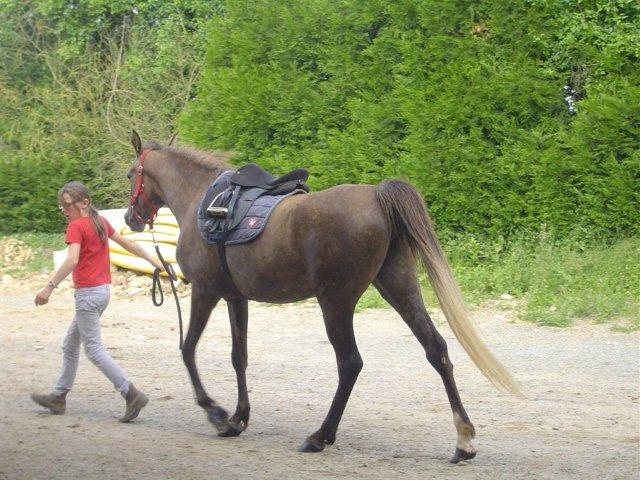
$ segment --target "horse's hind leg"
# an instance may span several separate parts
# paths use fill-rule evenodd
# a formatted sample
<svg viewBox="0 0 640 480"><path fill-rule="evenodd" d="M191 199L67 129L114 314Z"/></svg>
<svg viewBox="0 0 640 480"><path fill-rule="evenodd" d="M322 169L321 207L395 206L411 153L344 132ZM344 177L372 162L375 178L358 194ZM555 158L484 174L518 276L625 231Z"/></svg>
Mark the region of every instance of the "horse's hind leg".
<svg viewBox="0 0 640 480"><path fill-rule="evenodd" d="M308 437L298 449L302 452L318 452L324 449L326 444L334 444L337 428L358 375L362 368L363 362L356 344L353 329L353 315L357 298L341 302L336 295L318 299L322 310L328 337L334 349L337 361L339 380L332 404L326 417L319 430Z"/></svg>
<svg viewBox="0 0 640 480"><path fill-rule="evenodd" d="M221 407L208 395L201 382L195 361L195 352L196 346L205 327L209 319L211 312L220 299L220 296L212 295L211 292L197 283L193 283L192 287L190 323L183 347L182 352L183 360L188 371L193 385L198 405L205 409L208 415L209 421L213 423L219 431L228 429L228 416L225 410Z"/></svg>
<svg viewBox="0 0 640 480"><path fill-rule="evenodd" d="M407 248L398 244L389 254L374 283L381 294L400 315L410 328L425 350L428 360L442 378L453 413L454 421L458 436L456 451L451 461L454 463L475 457L476 451L470 441L475 436L475 430L462 404L453 374L453 366L449 358L446 342L436 329L427 312L424 305L417 276L415 259Z"/></svg>
<svg viewBox="0 0 640 480"><path fill-rule="evenodd" d="M246 429L249 421L250 410L250 406L246 382L247 354L248 300L228 300L228 307L232 337L232 363L236 372L238 391L238 401L235 413L229 420L227 430L220 431L219 435L225 437L236 436Z"/></svg>

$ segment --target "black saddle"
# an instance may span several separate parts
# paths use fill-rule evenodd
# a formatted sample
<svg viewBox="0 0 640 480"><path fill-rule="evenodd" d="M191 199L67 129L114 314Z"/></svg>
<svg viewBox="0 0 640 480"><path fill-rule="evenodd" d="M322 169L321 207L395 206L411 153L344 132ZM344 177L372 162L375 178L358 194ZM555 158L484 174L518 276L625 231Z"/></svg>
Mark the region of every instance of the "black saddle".
<svg viewBox="0 0 640 480"><path fill-rule="evenodd" d="M230 177L230 183L244 187L259 187L271 191L276 188L294 183L306 187L305 183L308 178L309 174L307 170L303 168L297 169L278 177L274 176L257 165L250 163L241 167Z"/></svg>
<svg viewBox="0 0 640 480"><path fill-rule="evenodd" d="M234 230L246 215L248 210L259 197L266 196L280 196L289 194L293 192L304 193L310 191L305 182L309 174L306 169L297 169L279 177L274 176L257 165L251 163L243 166L234 172L230 171L224 173L216 180L207 193L210 202L206 210L206 215L211 218L217 218L215 225L210 222L208 230L220 233Z"/></svg>
<svg viewBox="0 0 640 480"><path fill-rule="evenodd" d="M309 175L308 171L302 168L294 170L279 177L274 176L257 165L250 162L235 171L228 171L219 176L209 188L201 205L199 217L202 224L200 230L214 236L208 239L213 243L221 240L227 242L226 232L232 232L245 217L249 209L257 199L264 196L277 197L294 193L307 193L309 189L305 182Z"/></svg>
<svg viewBox="0 0 640 480"><path fill-rule="evenodd" d="M221 174L207 190L200 204L197 215L198 229L207 242L216 244L220 260L221 270L231 285L235 295L242 296L232 279L226 259L225 246L248 242L254 239L262 232L271 213L280 201L292 195L308 193L309 189L305 183L309 174L306 169L297 169L279 177L275 177L255 164L247 164L235 171L228 171Z"/></svg>

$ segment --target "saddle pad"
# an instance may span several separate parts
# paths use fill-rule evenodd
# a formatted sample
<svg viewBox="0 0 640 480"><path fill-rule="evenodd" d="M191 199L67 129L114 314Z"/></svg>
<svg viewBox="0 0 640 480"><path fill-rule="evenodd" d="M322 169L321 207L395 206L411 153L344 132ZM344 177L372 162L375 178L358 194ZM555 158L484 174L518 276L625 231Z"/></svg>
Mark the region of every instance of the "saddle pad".
<svg viewBox="0 0 640 480"><path fill-rule="evenodd" d="M275 196L267 195L262 196L256 199L245 216L237 227L230 233L225 245L238 244L248 242L256 238L264 229L271 214L275 208L281 201L290 196L299 193L307 193L301 190L297 190L284 195Z"/></svg>
<svg viewBox="0 0 640 480"><path fill-rule="evenodd" d="M214 244L224 240L224 245L231 245L245 243L253 240L263 231L272 212L281 201L292 195L307 192L299 188L284 195L261 195L253 201L241 220L235 219L233 214L228 223L237 225L226 231L221 231L219 219L208 217L206 210L215 196L230 186L230 179L233 172L229 171L219 176L207 190L199 206L197 218L198 229L206 242ZM242 202L242 192L238 201Z"/></svg>

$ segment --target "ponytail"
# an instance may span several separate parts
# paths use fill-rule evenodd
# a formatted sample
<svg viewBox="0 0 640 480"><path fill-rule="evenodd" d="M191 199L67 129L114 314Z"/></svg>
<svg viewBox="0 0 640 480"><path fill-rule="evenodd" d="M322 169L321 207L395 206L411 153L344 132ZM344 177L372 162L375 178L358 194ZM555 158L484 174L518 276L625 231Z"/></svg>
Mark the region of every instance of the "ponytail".
<svg viewBox="0 0 640 480"><path fill-rule="evenodd" d="M107 235L105 227L103 223L100 219L97 209L91 204L89 207L89 214L91 218L95 228L100 238L103 243L107 240Z"/></svg>

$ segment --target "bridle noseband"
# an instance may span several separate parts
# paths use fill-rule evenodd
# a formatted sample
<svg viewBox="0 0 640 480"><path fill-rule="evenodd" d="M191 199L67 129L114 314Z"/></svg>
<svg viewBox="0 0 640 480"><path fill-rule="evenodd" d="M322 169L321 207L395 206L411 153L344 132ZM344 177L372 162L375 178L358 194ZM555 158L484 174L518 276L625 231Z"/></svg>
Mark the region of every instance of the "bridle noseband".
<svg viewBox="0 0 640 480"><path fill-rule="evenodd" d="M150 151L150 149L143 149L138 159L138 164L135 169L136 177L134 188L131 195L130 201L130 205L132 209L132 214L135 220L141 223L149 225L149 228L153 228L153 223L162 204L157 204L148 196L144 190L144 163L147 155ZM135 207L138 201L138 200L150 209L150 213L146 219L141 216L137 211Z"/></svg>

